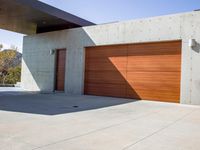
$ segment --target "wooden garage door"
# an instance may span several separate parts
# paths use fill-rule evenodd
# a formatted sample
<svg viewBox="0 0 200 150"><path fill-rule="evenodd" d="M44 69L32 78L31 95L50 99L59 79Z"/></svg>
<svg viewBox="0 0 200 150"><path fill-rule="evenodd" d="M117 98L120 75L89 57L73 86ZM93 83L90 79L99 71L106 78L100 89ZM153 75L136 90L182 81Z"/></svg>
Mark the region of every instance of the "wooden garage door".
<svg viewBox="0 0 200 150"><path fill-rule="evenodd" d="M181 62L181 41L172 41L168 42L164 42L133 44L126 45L110 46L90 47L86 48L86 55L85 78L85 94L91 95L108 96L141 99L162 101L171 102L179 102L180 96L180 84Z"/></svg>
<svg viewBox="0 0 200 150"><path fill-rule="evenodd" d="M57 55L56 60L56 85L55 90L58 91L64 91L65 77L65 71L66 55L66 49L58 49L56 55Z"/></svg>

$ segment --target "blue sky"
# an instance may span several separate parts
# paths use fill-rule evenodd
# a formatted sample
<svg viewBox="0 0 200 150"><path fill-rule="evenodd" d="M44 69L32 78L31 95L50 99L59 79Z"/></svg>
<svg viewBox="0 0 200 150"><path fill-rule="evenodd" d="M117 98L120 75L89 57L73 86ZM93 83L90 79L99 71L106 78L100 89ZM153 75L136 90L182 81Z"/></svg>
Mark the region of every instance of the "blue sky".
<svg viewBox="0 0 200 150"><path fill-rule="evenodd" d="M170 14L191 11L196 9L200 9L200 0L41 0L41 1L49 4L61 9L78 16L98 24L112 22L116 21L129 20L133 19L150 17ZM0 43L4 43L5 47L9 47L9 45L16 45L21 51L22 47L22 39L23 35L10 32L4 30L0 30Z"/></svg>

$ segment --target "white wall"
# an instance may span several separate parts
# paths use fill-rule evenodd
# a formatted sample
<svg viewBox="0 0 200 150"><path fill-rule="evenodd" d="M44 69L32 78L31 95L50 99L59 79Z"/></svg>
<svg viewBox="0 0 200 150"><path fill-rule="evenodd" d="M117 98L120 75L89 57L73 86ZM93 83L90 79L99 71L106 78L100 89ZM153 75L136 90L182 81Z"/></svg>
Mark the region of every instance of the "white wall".
<svg viewBox="0 0 200 150"><path fill-rule="evenodd" d="M182 66L181 89L181 103L190 104L200 104L200 54L198 51L200 47L196 47L193 51L188 45L188 40L191 38L195 38L200 44L200 28L199 24L200 20L200 12L191 12L189 13L179 14L132 21L128 21L116 23L93 26L60 31L53 32L24 37L23 54L22 85L26 90L53 91L54 87L54 67L55 61L54 56L49 54L49 50L63 48L67 48L66 71L65 92L68 94L83 94L84 78L84 47L88 46L133 43L143 42L176 40L180 39L183 41L182 46Z"/></svg>

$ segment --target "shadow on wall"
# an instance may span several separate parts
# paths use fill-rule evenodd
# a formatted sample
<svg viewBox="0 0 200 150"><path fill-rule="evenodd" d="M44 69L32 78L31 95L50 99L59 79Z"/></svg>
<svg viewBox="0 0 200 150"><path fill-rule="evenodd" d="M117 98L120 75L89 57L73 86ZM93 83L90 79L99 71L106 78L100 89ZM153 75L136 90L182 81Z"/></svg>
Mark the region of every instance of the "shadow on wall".
<svg viewBox="0 0 200 150"><path fill-rule="evenodd" d="M111 96L114 97L128 98L141 99L141 98L137 92L133 88L127 80L127 47L125 46L101 46L99 47L90 47L86 48L86 53L85 74L85 87L84 89L86 94L91 95Z"/></svg>
<svg viewBox="0 0 200 150"><path fill-rule="evenodd" d="M86 50L86 54L85 89L85 93L89 95L98 95L119 97L126 98L131 98L141 100L141 99L163 101L174 102L178 102L180 98L180 82L181 50L181 41L176 41L172 42L146 43L140 44L122 45L108 46L88 47Z"/></svg>
<svg viewBox="0 0 200 150"><path fill-rule="evenodd" d="M110 96L131 98L138 99L148 99L167 100L169 93L171 96L169 101L180 98L180 79L173 76L180 76L180 52L179 45L181 48L181 41L168 44L164 42L159 44L156 49L154 43L146 43L144 47L139 44L135 44L124 50L124 45L120 48L119 46L107 47L107 51L100 48L97 52L95 49L91 49L91 54L94 50L95 52L94 58L88 59L86 53L86 72L85 76L89 76L86 81L85 88L85 93L88 94L97 95ZM66 88L69 95L71 91L77 93L82 93L82 87L84 62L84 47L96 45L95 40L98 39L105 39L105 37L100 37L91 35L83 28L77 28L79 29L65 30L56 32L41 34L25 39L23 59L26 67L22 73L27 75L22 77L22 83L28 88L24 88L32 91L36 90L50 92L54 91L55 56L49 53L50 49L55 49L66 48L67 50L66 66L67 80L65 85L69 85L71 86ZM131 58L134 57L132 60L138 59L132 62L127 65L127 55L128 51ZM167 48L174 43L175 49ZM156 81L159 77L159 83L153 82ZM165 73L167 69L170 73ZM31 88L34 84L36 88ZM126 70L128 65L129 70ZM105 34L100 36L106 36ZM160 57L162 54L162 60ZM173 64L175 61L176 65Z"/></svg>
<svg viewBox="0 0 200 150"><path fill-rule="evenodd" d="M35 91L52 92L55 90L55 72L56 68L55 55L50 55L50 50L55 49L60 49L67 48L66 69L66 74L69 69L71 74L80 74L80 68L84 68L83 65L84 57L82 54L84 50L79 48L90 45L91 46L96 45L89 36L85 31L85 30L81 28L66 30L41 34L35 36L25 37L24 41L23 56L24 66L23 64L22 80L22 84L25 90ZM74 76L70 78L70 82L76 84L80 84L82 80L82 75ZM81 93L82 89L78 89L83 85L75 85L72 87L77 87L77 93ZM68 64L73 61L73 65ZM74 49L69 49L74 46ZM74 61L75 60L80 60L78 61ZM81 78L74 78L79 77ZM66 86L65 89L66 92Z"/></svg>
<svg viewBox="0 0 200 150"><path fill-rule="evenodd" d="M167 76L161 72L157 72L154 70L150 70L149 76L144 76L147 74L141 73L141 69L145 64L145 63L154 65L156 69L175 69L176 75L180 75L180 71L173 67L174 62L179 58L179 53L173 50L169 53L165 53L165 51L158 53L159 52L152 53L154 47L147 45L150 49L142 48L143 51L139 50L140 46L136 47L137 51L131 49L130 56L135 58L133 60L138 59L138 64L131 63L129 75L126 74L128 65L127 64L127 49L114 47L113 50L110 46L108 51L105 51L100 48L91 59L89 56L90 52L86 54L86 72L85 76L90 78L86 78L85 91L87 93L92 93L97 96L99 92L105 96L112 96L138 99L142 99L142 91L138 92L139 87L144 88L143 81L148 81L145 83L152 85L151 81L155 81L159 78L165 80L159 84L169 85L166 81ZM66 54L70 53L70 57L67 57L67 61L66 68L70 70L70 74L74 74L84 72L79 68L83 68L85 58L82 54L84 50L79 48L89 46L95 46L95 44L90 37L81 27L80 30L69 30L44 34L39 35L35 37L29 37L27 43L24 44L24 61L26 68L24 68L23 73L27 75L22 77L22 82L32 91L34 91L31 84L35 84L35 90L48 91L54 91L54 56L49 54L49 49L65 48L71 44L71 46L80 44L78 49L74 49ZM64 95L54 94L32 94L32 95L4 96L4 98L0 100L0 110L20 112L37 114L54 115L89 110L124 104L134 102L126 99L120 99L104 97L82 96L78 96L72 97ZM164 67L156 61L150 62L143 58L145 57L155 60L163 60L162 63L171 63L172 68L168 68L168 64ZM70 83L82 84L82 78L79 76L75 76ZM157 95L162 90L159 85L156 91L153 87L148 95ZM176 89L178 92L180 87L172 86L170 93L173 93ZM171 80L171 83L177 82L179 86L180 82L179 79L175 79L175 81ZM152 74L153 72L158 75L153 78ZM164 86L164 90L168 90L168 86ZM90 49L91 53L95 51L95 49ZM72 62L76 64L70 65L67 64ZM164 58L160 59L161 54ZM179 67L180 63L179 61L177 65ZM79 85L75 85L74 87L79 87ZM173 61L168 61L173 58ZM73 61L75 60L82 60L80 61ZM80 67L73 67L75 66L82 66ZM147 70L151 68L146 67ZM140 82L138 85L136 81ZM157 96L164 96L161 94ZM32 45L28 45L29 42ZM134 74L138 74L135 77ZM77 80L81 82L76 82ZM173 95L177 97L178 95Z"/></svg>
<svg viewBox="0 0 200 150"><path fill-rule="evenodd" d="M198 53L200 53L200 43L196 43L196 46L191 49Z"/></svg>

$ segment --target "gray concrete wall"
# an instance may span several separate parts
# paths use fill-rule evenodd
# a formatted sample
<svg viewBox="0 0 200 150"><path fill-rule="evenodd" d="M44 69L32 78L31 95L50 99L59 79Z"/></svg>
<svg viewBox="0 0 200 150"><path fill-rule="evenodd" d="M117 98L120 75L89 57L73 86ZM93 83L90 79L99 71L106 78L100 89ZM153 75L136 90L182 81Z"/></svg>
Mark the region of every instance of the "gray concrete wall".
<svg viewBox="0 0 200 150"><path fill-rule="evenodd" d="M200 60L199 45L192 50L188 45L189 39L194 38L200 43L200 12L192 12L188 13L165 16L116 23L99 25L81 28L53 32L24 37L22 73L22 85L26 90L37 91L54 91L54 68L55 60L54 55L50 55L49 52L52 49L67 48L66 70L65 91L68 94L83 94L84 78L84 47L88 46L101 45L123 44L128 43L148 42L155 41L182 40L182 66L181 89L181 103L190 104L200 104Z"/></svg>

